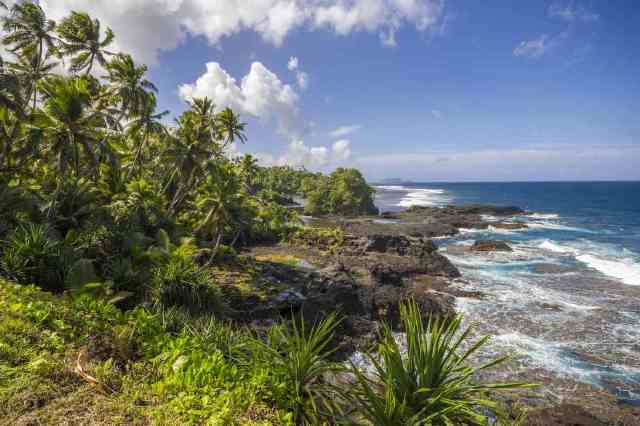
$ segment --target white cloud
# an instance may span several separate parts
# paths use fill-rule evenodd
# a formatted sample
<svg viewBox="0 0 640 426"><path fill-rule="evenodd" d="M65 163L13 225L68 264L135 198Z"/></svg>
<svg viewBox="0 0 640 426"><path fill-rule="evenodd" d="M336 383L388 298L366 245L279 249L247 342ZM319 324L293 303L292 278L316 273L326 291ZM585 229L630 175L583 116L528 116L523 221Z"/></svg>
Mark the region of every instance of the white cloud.
<svg viewBox="0 0 640 426"><path fill-rule="evenodd" d="M296 74L296 80L298 85L301 90L305 90L308 88L309 82L309 77L307 73L306 72L298 71Z"/></svg>
<svg viewBox="0 0 640 426"><path fill-rule="evenodd" d="M575 22L579 21L584 22L594 22L599 20L600 16L597 14L589 10L583 5L579 4L574 1L556 1L550 5L548 10L549 16L571 22Z"/></svg>
<svg viewBox="0 0 640 426"><path fill-rule="evenodd" d="M361 129L362 125L347 125L345 126L341 126L335 129L328 134L333 138L340 138L354 133Z"/></svg>
<svg viewBox="0 0 640 426"><path fill-rule="evenodd" d="M294 167L303 167L312 170L318 170L333 166L343 164L351 159L351 145L350 140L338 140L329 146L307 146L304 141L300 140L291 141L284 152L280 156L266 153L258 153L254 155L262 165L271 166L281 166L286 165Z"/></svg>
<svg viewBox="0 0 640 426"><path fill-rule="evenodd" d="M40 3L50 17L59 20L73 10L83 10L100 19L103 25L111 27L116 33L116 48L131 53L142 61L153 64L160 50L173 50L186 39L187 35L204 37L212 44L218 43L221 39L245 30L256 32L266 41L277 46L281 45L290 32L296 28L327 29L343 36L358 30L390 35L404 26L412 26L419 32L432 31L437 32L443 15L444 0L109 0L41 0Z"/></svg>
<svg viewBox="0 0 640 426"><path fill-rule="evenodd" d="M538 58L542 56L549 50L552 45L549 38L545 33L536 39L531 40L527 41L523 41L514 49L513 54L516 56L523 56L533 58Z"/></svg>
<svg viewBox="0 0 640 426"><path fill-rule="evenodd" d="M335 162L343 162L349 160L351 156L350 141L346 139L340 139L332 144L332 157Z"/></svg>
<svg viewBox="0 0 640 426"><path fill-rule="evenodd" d="M288 68L290 71L294 71L298 69L299 63L299 61L297 57L292 56L292 57L289 58L288 63Z"/></svg>
<svg viewBox="0 0 640 426"><path fill-rule="evenodd" d="M291 138L300 137L302 133L298 107L299 96L291 86L282 82L277 75L272 72L259 62L254 62L251 66L250 72L241 80L240 84L232 77L216 62L208 62L206 66L206 72L193 83L180 85L178 91L183 100L195 97L207 97L212 99L218 109L229 107L242 114L248 114L264 121L276 120L279 133Z"/></svg>
<svg viewBox="0 0 640 426"><path fill-rule="evenodd" d="M288 61L287 68L291 71L295 73L296 81L300 89L304 91L308 88L309 78L308 74L300 69L300 62L298 58L294 56L291 56Z"/></svg>
<svg viewBox="0 0 640 426"><path fill-rule="evenodd" d="M442 120L444 118L443 113L439 110L436 109L432 109L431 111L431 115L436 119L438 120Z"/></svg>

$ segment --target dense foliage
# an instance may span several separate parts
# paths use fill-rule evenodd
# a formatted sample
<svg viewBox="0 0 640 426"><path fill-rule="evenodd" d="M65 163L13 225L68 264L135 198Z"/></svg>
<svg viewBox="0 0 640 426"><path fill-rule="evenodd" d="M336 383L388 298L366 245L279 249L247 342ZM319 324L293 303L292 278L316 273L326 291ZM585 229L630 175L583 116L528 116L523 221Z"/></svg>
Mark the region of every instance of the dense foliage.
<svg viewBox="0 0 640 426"><path fill-rule="evenodd" d="M110 51L116 34L85 13L76 11L58 23L47 18L39 5L28 1L16 3L4 18L2 43L9 56L0 61L0 368L0 418L12 421L32 414L38 423L87 423L87 415L94 424L152 423L167 424L291 424L332 422L359 423L371 418L361 374L357 414L344 409L350 398L329 384L329 377L345 371L331 360L330 342L339 320L332 315L310 329L299 319L257 333L223 322L229 309L212 269L235 258L236 248L258 242L293 241L326 245L328 250L343 240L340 232L302 228L291 205L298 197L307 199L306 212L314 214L376 214L372 189L357 170L340 168L328 176L285 167L261 167L252 156L232 157L226 154L233 143L246 143L245 124L231 109L219 109L208 99L192 99L171 126L164 120L169 112L156 110L156 87L145 77L147 69L127 54ZM468 416L476 405L496 408L467 398L468 388L447 397L461 403ZM425 411L420 407L423 390L416 387L408 395L412 417ZM387 392L370 399L372 405L386 399L398 396ZM415 333L429 335L433 330L415 329Z"/></svg>

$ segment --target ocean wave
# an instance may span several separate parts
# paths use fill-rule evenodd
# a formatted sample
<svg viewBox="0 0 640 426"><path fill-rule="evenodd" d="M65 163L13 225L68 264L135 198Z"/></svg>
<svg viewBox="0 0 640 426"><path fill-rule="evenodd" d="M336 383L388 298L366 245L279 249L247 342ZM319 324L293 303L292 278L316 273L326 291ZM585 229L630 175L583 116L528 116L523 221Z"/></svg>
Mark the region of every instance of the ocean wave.
<svg viewBox="0 0 640 426"><path fill-rule="evenodd" d="M624 252L626 257L620 257L615 255L618 251L614 248L604 244L600 244L593 242L578 242L562 244L551 241L547 239L538 244L539 248L553 253L573 255L576 260L591 268L596 270L605 275L618 280L627 285L640 285L640 263L634 253L627 249Z"/></svg>
<svg viewBox="0 0 640 426"><path fill-rule="evenodd" d="M587 229L575 227L568 226L557 223L546 221L541 221L539 222L528 222L527 224L529 228L534 229L542 229L564 231L579 232L592 234L596 232Z"/></svg>
<svg viewBox="0 0 640 426"><path fill-rule="evenodd" d="M376 185L378 186L374 186L374 188L383 190L392 191L396 191L409 190L406 187L397 185Z"/></svg>
<svg viewBox="0 0 640 426"><path fill-rule="evenodd" d="M584 254L576 256L576 259L590 267L597 270L605 275L615 278L628 285L640 286L640 264L632 259L628 258L609 259L593 255L594 254Z"/></svg>
<svg viewBox="0 0 640 426"><path fill-rule="evenodd" d="M392 192L406 192L395 206L406 208L415 206L432 207L442 206L452 202L452 198L446 193L448 192L443 189L415 188L397 185L382 185L374 187L378 190Z"/></svg>
<svg viewBox="0 0 640 426"><path fill-rule="evenodd" d="M557 253L575 253L576 249L567 246L563 246L546 239L537 246L540 248L549 251Z"/></svg>
<svg viewBox="0 0 640 426"><path fill-rule="evenodd" d="M460 234L467 234L486 233L506 235L512 235L518 232L526 231L526 228L511 230L507 229L499 228L489 225L486 229L472 228L459 228Z"/></svg>
<svg viewBox="0 0 640 426"><path fill-rule="evenodd" d="M544 220L548 220L559 219L559 215L557 214L549 213L551 214L535 213L531 213L533 214L525 215L525 217L533 219Z"/></svg>
<svg viewBox="0 0 640 426"><path fill-rule="evenodd" d="M445 195L445 191L440 189L412 189L399 201L398 206L408 208L414 206L423 206L425 207L440 206L451 202L451 198Z"/></svg>

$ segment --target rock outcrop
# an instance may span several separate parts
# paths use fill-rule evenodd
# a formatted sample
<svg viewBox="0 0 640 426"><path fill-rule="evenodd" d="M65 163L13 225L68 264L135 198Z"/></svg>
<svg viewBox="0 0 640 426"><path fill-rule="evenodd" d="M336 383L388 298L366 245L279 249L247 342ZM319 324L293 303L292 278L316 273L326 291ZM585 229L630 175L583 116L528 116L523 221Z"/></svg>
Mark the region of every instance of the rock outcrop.
<svg viewBox="0 0 640 426"><path fill-rule="evenodd" d="M480 241L475 241L471 248L472 251L487 252L512 252L513 250L505 241L497 240L482 240Z"/></svg>

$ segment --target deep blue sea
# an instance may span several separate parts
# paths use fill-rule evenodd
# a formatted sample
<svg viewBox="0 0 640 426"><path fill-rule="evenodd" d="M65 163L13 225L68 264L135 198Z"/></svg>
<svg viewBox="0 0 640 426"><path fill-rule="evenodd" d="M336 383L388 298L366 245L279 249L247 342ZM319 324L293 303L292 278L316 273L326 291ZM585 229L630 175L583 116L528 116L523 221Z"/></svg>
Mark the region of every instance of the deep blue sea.
<svg viewBox="0 0 640 426"><path fill-rule="evenodd" d="M590 386L610 393L624 403L640 404L640 182L547 183L429 183L377 186L376 204L383 210L398 210L414 205L437 206L452 204L483 203L520 206L532 214L512 219L527 221L529 229L514 231L492 228L483 231L464 229L456 237L439 239L440 251L461 270L463 277L458 284L462 289L482 292L483 298L459 297L455 304L468 320L478 324L480 331L493 336L492 355L508 353L519 363L512 375L521 375L546 384L545 388L555 395L574 395L578 386ZM500 239L512 242L513 253L469 253L463 249L479 239ZM486 216L489 221L501 219Z"/></svg>

